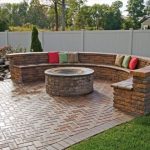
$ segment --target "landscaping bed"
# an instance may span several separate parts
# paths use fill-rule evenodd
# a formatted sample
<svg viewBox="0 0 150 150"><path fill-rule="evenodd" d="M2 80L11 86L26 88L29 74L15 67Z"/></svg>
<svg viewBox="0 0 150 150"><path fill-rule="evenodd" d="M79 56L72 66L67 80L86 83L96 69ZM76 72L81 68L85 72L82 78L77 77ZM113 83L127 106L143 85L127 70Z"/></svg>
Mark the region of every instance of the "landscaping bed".
<svg viewBox="0 0 150 150"><path fill-rule="evenodd" d="M7 46L3 47L1 47L0 50L0 81L2 81L6 79L10 78L9 66L9 62L6 57L6 54L11 53L12 53L11 47Z"/></svg>

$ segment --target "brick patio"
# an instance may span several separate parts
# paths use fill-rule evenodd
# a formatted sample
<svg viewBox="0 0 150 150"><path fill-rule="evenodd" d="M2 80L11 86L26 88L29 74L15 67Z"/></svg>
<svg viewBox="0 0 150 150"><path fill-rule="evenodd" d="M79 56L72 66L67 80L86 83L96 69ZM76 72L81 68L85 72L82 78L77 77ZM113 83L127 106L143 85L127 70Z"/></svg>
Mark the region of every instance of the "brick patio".
<svg viewBox="0 0 150 150"><path fill-rule="evenodd" d="M84 96L69 98L51 97L45 93L45 87L44 83L38 83L30 85L15 85L9 80L5 80L4 82L0 82L0 149L5 150L11 150L9 149L18 150L60 150L96 134L120 124L130 120L134 118L119 111L113 107L112 93L112 89L110 86L111 83L106 81L98 80L95 81L94 86L95 91L91 94Z"/></svg>

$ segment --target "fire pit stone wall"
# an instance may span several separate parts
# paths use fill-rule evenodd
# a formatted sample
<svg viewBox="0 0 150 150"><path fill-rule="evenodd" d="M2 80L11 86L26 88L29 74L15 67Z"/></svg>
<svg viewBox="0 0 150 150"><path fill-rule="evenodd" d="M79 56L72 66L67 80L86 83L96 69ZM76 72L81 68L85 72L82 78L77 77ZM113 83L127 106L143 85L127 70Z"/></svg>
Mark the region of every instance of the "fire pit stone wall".
<svg viewBox="0 0 150 150"><path fill-rule="evenodd" d="M62 67L58 68L50 69L46 71L45 70L46 82L46 92L51 95L56 96L71 96L82 95L90 93L93 91L93 75L94 71L92 69L80 67ZM64 72L64 68L66 68L68 69L66 70L70 72L69 73L68 75L66 71L66 76L65 73L58 73L60 72ZM69 71L68 68L72 69L77 70L76 74L74 71ZM63 69L63 71L58 71L59 69ZM79 75L78 73L79 70Z"/></svg>

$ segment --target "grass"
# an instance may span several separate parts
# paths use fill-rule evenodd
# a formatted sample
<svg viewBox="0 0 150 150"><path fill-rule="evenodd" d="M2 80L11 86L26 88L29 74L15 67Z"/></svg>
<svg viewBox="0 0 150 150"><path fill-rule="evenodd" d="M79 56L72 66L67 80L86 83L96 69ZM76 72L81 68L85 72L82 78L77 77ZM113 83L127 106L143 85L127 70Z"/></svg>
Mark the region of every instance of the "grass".
<svg viewBox="0 0 150 150"><path fill-rule="evenodd" d="M150 150L150 115L146 115L148 116L145 116L137 118L130 122L113 128L106 131L102 133L88 139L78 144L71 146L73 147L68 148L68 150Z"/></svg>

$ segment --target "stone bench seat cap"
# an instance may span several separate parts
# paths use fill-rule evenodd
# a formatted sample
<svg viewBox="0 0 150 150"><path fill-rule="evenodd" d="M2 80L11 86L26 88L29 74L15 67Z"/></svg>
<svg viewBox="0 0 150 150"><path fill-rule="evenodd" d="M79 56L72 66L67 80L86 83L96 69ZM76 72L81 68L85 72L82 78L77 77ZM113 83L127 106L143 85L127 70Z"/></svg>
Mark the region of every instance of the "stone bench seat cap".
<svg viewBox="0 0 150 150"><path fill-rule="evenodd" d="M39 67L37 66L81 66L82 64L83 68L85 66L86 67L90 66L88 67L92 66L90 67L101 67L114 69L119 70L126 71L124 72L130 73L130 70L128 69L119 67L114 65L102 64L96 64L82 63L64 63L62 64L58 63L54 64L46 63L40 63L38 64L34 64L20 65L14 65L15 67L22 68Z"/></svg>
<svg viewBox="0 0 150 150"><path fill-rule="evenodd" d="M82 76L89 75L94 73L94 70L89 68L81 67L56 67L58 68L54 68L46 70L45 73L46 75L55 76L62 76L66 77L69 76L67 77L74 76ZM66 72L71 72L69 73L64 73Z"/></svg>
<svg viewBox="0 0 150 150"><path fill-rule="evenodd" d="M112 87L120 89L132 90L133 88L133 78L129 78L131 79L124 80L120 82L114 83L111 85Z"/></svg>

